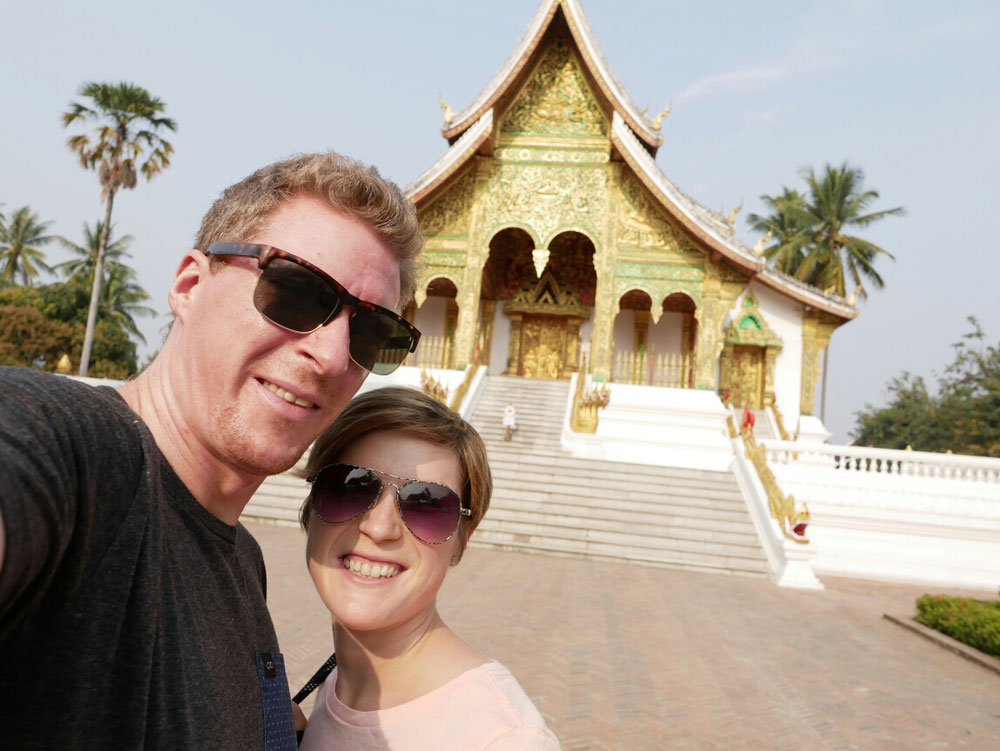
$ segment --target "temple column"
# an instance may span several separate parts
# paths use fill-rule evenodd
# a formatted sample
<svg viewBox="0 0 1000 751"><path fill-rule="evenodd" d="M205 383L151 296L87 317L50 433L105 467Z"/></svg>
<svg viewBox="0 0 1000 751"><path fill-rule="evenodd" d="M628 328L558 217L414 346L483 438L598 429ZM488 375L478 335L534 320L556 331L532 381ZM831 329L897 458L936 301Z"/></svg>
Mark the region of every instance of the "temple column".
<svg viewBox="0 0 1000 751"><path fill-rule="evenodd" d="M774 402L775 394L775 373L776 357L778 350L772 346L767 346L765 350L764 375L764 387L763 402L765 408Z"/></svg>
<svg viewBox="0 0 1000 751"><path fill-rule="evenodd" d="M518 313L509 314L510 324L510 332L507 367L503 375L517 375L519 366L521 335L522 314Z"/></svg>
<svg viewBox="0 0 1000 751"><path fill-rule="evenodd" d="M580 324L583 322L579 318L569 317L566 323L566 330L565 349L563 355L563 360L562 377L567 378L576 371L579 365Z"/></svg>
<svg viewBox="0 0 1000 751"><path fill-rule="evenodd" d="M721 300L722 288L718 265L718 260L706 259L705 276L702 285L702 303L696 308L695 317L698 323L694 357L694 387L700 389L717 390L716 376L719 359L724 343L723 324L726 313L726 309Z"/></svg>
<svg viewBox="0 0 1000 751"><path fill-rule="evenodd" d="M815 395L816 387L821 370L820 358L829 343L831 334L836 328L839 322L833 317L815 310L803 310L802 333L803 338L800 401L800 413L804 415L815 415Z"/></svg>

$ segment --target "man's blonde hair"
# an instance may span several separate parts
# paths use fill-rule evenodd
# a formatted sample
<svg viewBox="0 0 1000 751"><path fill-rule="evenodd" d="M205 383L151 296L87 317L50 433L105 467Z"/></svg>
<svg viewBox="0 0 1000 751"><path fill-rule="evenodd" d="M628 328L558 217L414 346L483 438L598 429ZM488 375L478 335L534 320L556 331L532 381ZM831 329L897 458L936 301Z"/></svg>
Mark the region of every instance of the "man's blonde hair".
<svg viewBox="0 0 1000 751"><path fill-rule="evenodd" d="M376 168L330 151L325 153L303 154L263 167L225 190L213 204L203 219L194 246L203 251L216 241L247 242L265 227L270 216L282 202L298 194L312 195L328 202L333 209L353 216L368 225L380 240L385 243L398 259L400 271L400 308L404 309L413 297L419 269L417 259L423 246L415 209L396 184L382 177Z"/></svg>
<svg viewBox="0 0 1000 751"><path fill-rule="evenodd" d="M394 386L374 389L354 398L328 428L314 442L307 461L305 476L314 476L325 466L337 462L341 454L355 441L371 431L387 431L405 433L444 447L454 453L462 473L462 488L454 488L460 494L462 507L472 510L470 517L460 517L458 532L459 543L456 555L460 559L471 533L478 525L488 509L493 487L492 478L485 446L478 432L458 414L437 400L414 388ZM300 510L300 522L307 531L312 518L311 498L307 498Z"/></svg>

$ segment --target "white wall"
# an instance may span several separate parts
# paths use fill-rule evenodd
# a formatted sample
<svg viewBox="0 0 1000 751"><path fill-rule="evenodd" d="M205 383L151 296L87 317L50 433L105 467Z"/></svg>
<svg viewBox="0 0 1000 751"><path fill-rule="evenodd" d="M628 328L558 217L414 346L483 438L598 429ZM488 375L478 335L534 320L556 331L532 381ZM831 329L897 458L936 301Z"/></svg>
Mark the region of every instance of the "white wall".
<svg viewBox="0 0 1000 751"><path fill-rule="evenodd" d="M635 318L634 311L630 309L626 309L619 312L615 319L613 328L614 348L615 352L622 350L631 351L634 344L634 328Z"/></svg>
<svg viewBox="0 0 1000 751"><path fill-rule="evenodd" d="M666 354L679 355L682 350L683 314L675 312L664 312L657 323L653 326L651 319L648 337L649 343L655 356Z"/></svg>
<svg viewBox="0 0 1000 751"><path fill-rule="evenodd" d="M445 332L445 324L448 298L436 296L428 296L421 307L416 310L413 323L421 332L423 336L442 336Z"/></svg>
<svg viewBox="0 0 1000 751"><path fill-rule="evenodd" d="M492 375L503 373L506 369L510 340L510 319L503 313L504 301L500 300L495 307L490 358L488 365L488 373Z"/></svg>

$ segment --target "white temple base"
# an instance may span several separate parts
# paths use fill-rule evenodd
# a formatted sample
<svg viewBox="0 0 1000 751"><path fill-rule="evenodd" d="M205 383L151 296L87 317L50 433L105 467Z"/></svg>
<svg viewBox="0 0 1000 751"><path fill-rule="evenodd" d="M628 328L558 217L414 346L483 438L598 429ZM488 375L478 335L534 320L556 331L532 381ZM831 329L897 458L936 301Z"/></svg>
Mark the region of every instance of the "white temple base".
<svg viewBox="0 0 1000 751"><path fill-rule="evenodd" d="M562 446L576 457L663 466L727 472L733 457L725 423L726 411L717 395L709 390L680 389L608 383L611 393L609 405L598 412L598 426L596 434L576 433L570 429L569 420L576 384L577 375L573 375L561 439Z"/></svg>
<svg viewBox="0 0 1000 751"><path fill-rule="evenodd" d="M821 420L816 416L802 414L799 419L797 434L797 441L807 443L826 443L833 434L826 429Z"/></svg>

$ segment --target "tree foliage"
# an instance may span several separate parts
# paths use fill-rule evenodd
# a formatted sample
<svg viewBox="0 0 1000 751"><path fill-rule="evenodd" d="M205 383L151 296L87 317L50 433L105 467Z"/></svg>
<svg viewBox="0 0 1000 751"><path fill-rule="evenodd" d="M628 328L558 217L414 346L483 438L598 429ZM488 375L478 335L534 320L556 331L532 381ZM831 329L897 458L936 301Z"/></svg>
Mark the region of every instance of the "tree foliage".
<svg viewBox="0 0 1000 751"><path fill-rule="evenodd" d="M95 121L95 142L84 132L68 138L68 145L78 156L83 168L97 170L102 190L101 199L105 204L105 213L97 257L80 363L80 375L87 375L103 276L103 267L107 246L114 198L117 190L134 188L137 183L137 173L141 172L148 180L169 166L173 146L160 135L163 130L176 131L176 122L163 114L166 104L140 86L124 82L116 84L90 82L83 85L79 93L91 101L87 104L74 101L62 116L64 127L82 122Z"/></svg>
<svg viewBox="0 0 1000 751"><path fill-rule="evenodd" d="M100 313L115 317L130 334L145 343L145 338L139 330L135 320L135 316L156 317L156 311L144 303L150 299L149 294L137 283L137 272L124 261L129 257L128 248L134 238L128 234L114 240L114 225L108 230L103 279L100 288ZM103 224L99 219L92 228L84 222L84 245L79 245L61 237L57 238L74 257L53 267L70 278L79 278L92 288L93 272L99 252L99 245L103 232Z"/></svg>
<svg viewBox="0 0 1000 751"><path fill-rule="evenodd" d="M809 190L807 196L785 186L780 196L760 196L771 212L768 216L749 214L750 226L760 232L766 232L775 242L764 249L764 255L774 267L822 290L846 296L849 278L858 296L867 297L863 279L878 289L884 288L884 280L874 267L879 254L895 259L887 250L865 239L848 233L853 226L863 229L886 217L905 213L902 207L871 212L871 204L880 197L877 191L864 188L864 172L845 162L839 166L826 165L820 176L811 168L801 172Z"/></svg>
<svg viewBox="0 0 1000 751"><path fill-rule="evenodd" d="M89 297L89 287L84 279L74 278L66 282L32 286L7 286L0 289L0 364L32 367L52 372L56 370L61 357L66 353L76 365L76 353L80 353L85 333L85 319ZM95 329L90 376L123 379L135 374L137 367L137 347L121 321L110 315L101 317Z"/></svg>
<svg viewBox="0 0 1000 751"><path fill-rule="evenodd" d="M53 240L54 236L47 234L51 222L44 222L27 205L13 211L8 218L0 213L0 279L9 282L16 282L19 277L22 284L30 284L38 275L40 269L50 271L50 267L44 261L45 254L39 247Z"/></svg>
<svg viewBox="0 0 1000 751"><path fill-rule="evenodd" d="M978 320L970 316L971 331L954 344L955 360L945 368L939 380L937 392L931 394L922 378L905 372L888 383L889 403L882 408L866 404L863 410L855 414L856 424L851 434L855 445L900 449L910 446L915 450L939 452L951 451L956 453L1000 457L1000 345L988 345Z"/></svg>

